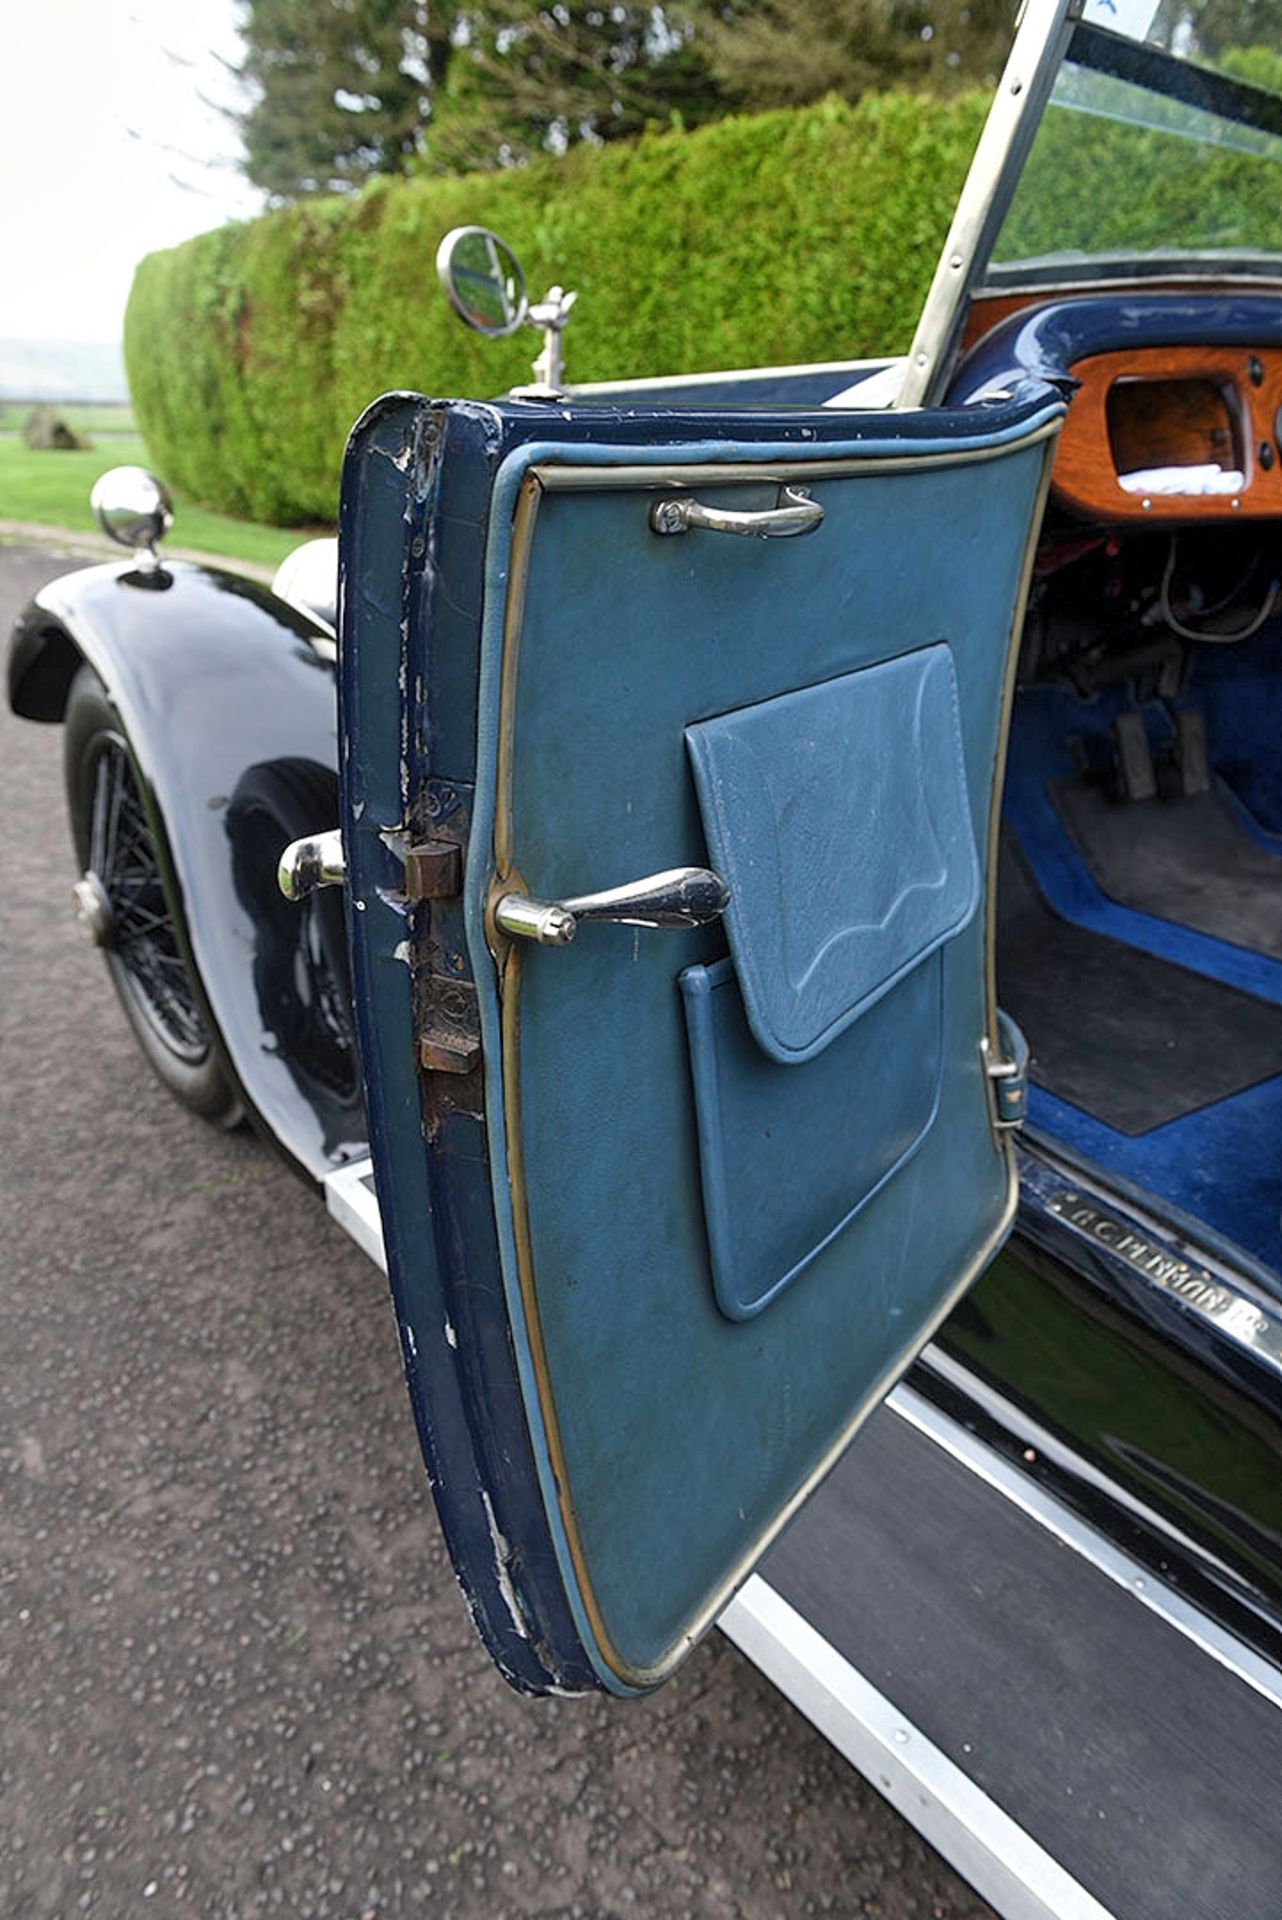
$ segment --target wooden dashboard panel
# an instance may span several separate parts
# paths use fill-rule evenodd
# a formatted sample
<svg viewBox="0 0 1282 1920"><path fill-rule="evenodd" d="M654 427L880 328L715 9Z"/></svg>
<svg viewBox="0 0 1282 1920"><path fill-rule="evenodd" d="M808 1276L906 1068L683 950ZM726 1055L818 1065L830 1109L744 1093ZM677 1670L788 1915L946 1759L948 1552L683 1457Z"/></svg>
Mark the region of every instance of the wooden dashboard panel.
<svg viewBox="0 0 1282 1920"><path fill-rule="evenodd" d="M1137 347L1083 358L1070 369L1081 385L1071 404L1055 460L1052 490L1063 505L1089 518L1113 523L1200 522L1248 517L1282 517L1282 456L1276 431L1282 399L1282 348ZM1188 469L1204 466L1242 473L1242 484L1226 492L1181 491L1123 485L1122 476L1150 469Z"/></svg>

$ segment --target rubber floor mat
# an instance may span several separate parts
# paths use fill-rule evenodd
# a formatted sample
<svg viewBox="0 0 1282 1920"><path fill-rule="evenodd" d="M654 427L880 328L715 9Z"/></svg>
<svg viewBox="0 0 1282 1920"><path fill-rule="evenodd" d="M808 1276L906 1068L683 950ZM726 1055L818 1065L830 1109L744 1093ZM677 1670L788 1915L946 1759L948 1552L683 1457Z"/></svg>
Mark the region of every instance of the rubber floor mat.
<svg viewBox="0 0 1282 1920"><path fill-rule="evenodd" d="M1033 1082L1128 1136L1144 1133L1282 1073L1282 1008L1065 920L1049 906L1018 849L1007 839L1003 844L998 897L998 998L1024 1031L1031 1048L1030 1074Z"/></svg>
<svg viewBox="0 0 1282 1920"><path fill-rule="evenodd" d="M1117 903L1194 929L1235 945L1282 959L1282 856L1257 844L1243 827L1230 800L1221 791L1127 803L1113 800L1098 784L1076 777L1051 784L1051 797L1070 835L1100 888Z"/></svg>

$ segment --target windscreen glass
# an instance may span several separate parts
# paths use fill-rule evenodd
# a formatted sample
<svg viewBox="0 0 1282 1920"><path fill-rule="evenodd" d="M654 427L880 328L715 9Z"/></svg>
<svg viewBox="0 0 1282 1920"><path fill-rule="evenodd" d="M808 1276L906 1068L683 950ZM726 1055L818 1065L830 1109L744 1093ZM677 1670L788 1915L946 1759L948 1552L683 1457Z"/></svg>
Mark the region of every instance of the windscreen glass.
<svg viewBox="0 0 1282 1920"><path fill-rule="evenodd" d="M1148 261L1214 265L1231 259L1265 261L1282 255L1282 7L1273 0L1196 0L1140 10L1154 15L1142 38L1078 27L992 254L989 282L1007 282L1080 263L1091 274Z"/></svg>

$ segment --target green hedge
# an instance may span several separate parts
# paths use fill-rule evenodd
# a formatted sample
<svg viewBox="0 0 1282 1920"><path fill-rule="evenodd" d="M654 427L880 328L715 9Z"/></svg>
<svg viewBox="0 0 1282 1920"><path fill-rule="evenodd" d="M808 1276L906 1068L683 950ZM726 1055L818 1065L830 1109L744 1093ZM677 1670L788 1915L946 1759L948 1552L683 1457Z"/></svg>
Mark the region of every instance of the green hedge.
<svg viewBox="0 0 1282 1920"><path fill-rule="evenodd" d="M944 103L892 94L719 122L689 135L663 134L502 174L376 183L352 200L319 200L208 234L140 263L126 312L125 351L136 418L161 473L194 498L227 511L284 524L334 517L340 456L347 428L371 397L392 387L415 387L437 395L487 395L525 377L538 339L528 328L506 342L472 336L450 312L433 276L435 247L447 228L470 221L498 229L522 258L534 297L558 278L581 294L565 343L570 377L583 380L856 357L905 349L986 107L979 95Z"/></svg>

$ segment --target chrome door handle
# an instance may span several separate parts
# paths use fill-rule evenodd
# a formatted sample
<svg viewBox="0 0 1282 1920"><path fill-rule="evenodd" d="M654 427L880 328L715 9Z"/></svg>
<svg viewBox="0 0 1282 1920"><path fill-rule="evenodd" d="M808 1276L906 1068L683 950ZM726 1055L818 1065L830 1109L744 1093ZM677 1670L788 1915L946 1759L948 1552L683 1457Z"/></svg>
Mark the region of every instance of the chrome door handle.
<svg viewBox="0 0 1282 1920"><path fill-rule="evenodd" d="M652 531L662 535L678 535L700 529L751 537L774 538L794 537L814 532L824 520L824 510L804 488L781 486L777 507L759 511L742 511L708 506L691 497L681 496L661 499L651 506L649 518Z"/></svg>
<svg viewBox="0 0 1282 1920"><path fill-rule="evenodd" d="M493 912L496 926L506 934L548 945L564 946L573 939L580 920L603 920L659 929L681 929L705 925L723 915L731 892L719 875L707 869L679 867L619 887L555 902L543 902L514 893L502 896Z"/></svg>
<svg viewBox="0 0 1282 1920"><path fill-rule="evenodd" d="M293 841L286 847L278 863L277 878L280 890L287 900L297 903L321 887L343 884L345 876L345 859L341 831L336 829Z"/></svg>

